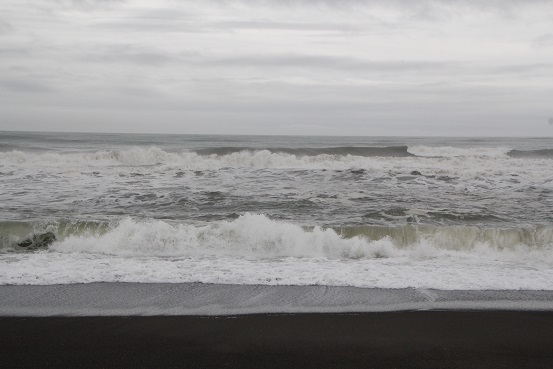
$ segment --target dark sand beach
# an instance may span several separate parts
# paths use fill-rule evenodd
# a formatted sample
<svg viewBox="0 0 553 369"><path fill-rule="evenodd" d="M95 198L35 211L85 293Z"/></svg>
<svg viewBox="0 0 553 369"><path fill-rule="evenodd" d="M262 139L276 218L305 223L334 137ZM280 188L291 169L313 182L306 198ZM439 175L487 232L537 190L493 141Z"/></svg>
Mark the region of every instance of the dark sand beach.
<svg viewBox="0 0 553 369"><path fill-rule="evenodd" d="M276 368L286 367L309 368L553 368L553 300L549 291L450 291L415 289L366 289L330 286L285 286L186 284L93 283L89 284L34 286L0 286L0 353L2 368Z"/></svg>
<svg viewBox="0 0 553 369"><path fill-rule="evenodd" d="M0 346L1 368L281 368L286 367L311 368L553 368L553 312L509 311L411 311L352 314L269 314L211 317L199 316L100 317L0 317Z"/></svg>

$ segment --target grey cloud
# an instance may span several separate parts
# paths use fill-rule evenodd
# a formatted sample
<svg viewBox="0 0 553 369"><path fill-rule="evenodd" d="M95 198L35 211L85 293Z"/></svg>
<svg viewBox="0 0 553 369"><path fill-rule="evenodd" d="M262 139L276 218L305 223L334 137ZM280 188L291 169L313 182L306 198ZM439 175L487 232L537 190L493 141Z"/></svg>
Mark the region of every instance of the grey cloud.
<svg viewBox="0 0 553 369"><path fill-rule="evenodd" d="M257 4L263 6L269 5L286 6L302 5L306 6L319 5L324 5L334 7L350 6L369 5L384 5L388 4L394 6L419 6L419 4L427 6L433 5L438 6L458 5L482 8L498 8L504 6L524 6L540 4L548 4L550 0L489 0L484 2L479 0L421 0L417 1L407 0L342 0L338 1L334 0L240 0L236 1L232 0L212 0L213 2L228 5L238 2L249 4Z"/></svg>
<svg viewBox="0 0 553 369"><path fill-rule="evenodd" d="M200 95L194 85L186 84L178 93L167 96L146 96L135 98L133 87L117 88L112 84L105 85L105 90L87 91L83 94L60 96L50 100L49 107L41 108L34 102L15 112L15 116L22 116L33 110L49 119L71 122L79 121L82 130L85 122L98 129L97 121L110 121L116 123L106 126L107 129L125 129L123 122L143 122L145 130L157 132L172 125L182 128L183 122L197 122L197 133L206 133L209 126L213 133L252 133L256 132L287 133L282 121L295 121L304 125L317 124L322 121L330 121L331 134L359 133L354 123L362 124L369 119L381 122L380 128L385 135L393 132L386 128L395 122L405 121L418 128L436 125L445 135L453 133L457 123L472 122L476 133L483 119L490 124L491 119L504 122L526 114L529 104L541 115L547 107L552 93L531 87L514 86L509 92L503 87L463 86L413 86L409 88L398 86L345 86L341 85L315 86L299 86L278 82L266 84L267 93L260 94L251 85L239 83L224 85L213 79ZM54 109L59 110L59 115L53 114ZM68 110L75 113L68 116ZM447 121L451 126L441 124Z"/></svg>
<svg viewBox="0 0 553 369"><path fill-rule="evenodd" d="M58 7L71 7L76 8L82 10L93 10L99 8L103 8L112 6L127 2L127 0L49 0L46 2L51 4L50 5Z"/></svg>
<svg viewBox="0 0 553 369"><path fill-rule="evenodd" d="M553 71L553 63L535 63L533 64L517 64L500 66L496 66L492 68L487 68L487 72L491 74L511 74L526 75L533 74L531 75L540 74L545 74L550 75Z"/></svg>
<svg viewBox="0 0 553 369"><path fill-rule="evenodd" d="M109 63L130 63L155 66L169 62L175 59L171 55L151 48L147 48L130 45L113 45L115 46L101 47L96 51L90 51L81 58L86 61L91 61Z"/></svg>
<svg viewBox="0 0 553 369"><path fill-rule="evenodd" d="M0 19L0 35L11 33L13 30L13 26L8 22L4 20Z"/></svg>
<svg viewBox="0 0 553 369"><path fill-rule="evenodd" d="M206 32L207 28L200 24L188 24L184 22L174 21L165 21L165 22L155 19L150 20L146 19L134 19L127 19L111 21L104 21L95 23L91 27L98 29L106 29L115 31L124 30L128 30L138 32L143 32L150 33L154 32L159 33L171 32L176 33L195 33Z"/></svg>
<svg viewBox="0 0 553 369"><path fill-rule="evenodd" d="M376 61L344 56L291 55L245 55L237 57L195 59L190 62L199 62L204 66L243 68L265 68L311 70L315 69L357 73L362 72L368 73L415 74L421 73L426 76L444 75L457 77L468 76L509 76L513 77L520 76L540 76L553 74L553 63L544 63L496 65L492 66L486 64L456 61L437 61L433 60L419 61L410 61L392 60Z"/></svg>
<svg viewBox="0 0 553 369"><path fill-rule="evenodd" d="M53 90L52 88L39 82L31 81L23 79L0 79L0 89L4 90L8 92L25 93L41 93L52 92Z"/></svg>
<svg viewBox="0 0 553 369"><path fill-rule="evenodd" d="M539 48L544 48L553 47L553 33L548 33L539 36L534 39L532 43L533 43L534 47Z"/></svg>
<svg viewBox="0 0 553 369"><path fill-rule="evenodd" d="M381 106L409 106L414 108L447 103L474 110L493 110L495 106L502 106L502 111L511 107L521 108L530 104L547 105L553 92L533 87L514 86L454 85L399 85L395 84L383 85L349 85L341 83L321 85L298 85L279 81L250 83L239 81L213 79L206 81L183 81L182 85L174 85L171 93L165 93L162 86L145 84L137 80L135 85L116 83L107 83L85 91L80 95L64 98L62 105L74 107L80 106L115 109L159 110L221 112L230 111L247 114L252 111L274 112L287 111L319 112L324 110L341 111L366 111Z"/></svg>
<svg viewBox="0 0 553 369"><path fill-rule="evenodd" d="M341 133L342 129L354 134L369 118L385 132L396 132L387 128L395 121L405 121L422 131L432 125L443 126L442 133L454 132L462 121L472 121L477 130L491 119L516 121L539 116L542 124L551 114L553 63L549 50L521 52L522 43L538 35L531 44L537 48L551 47L553 36L550 29L553 1L401 0L250 0L130 1L126 3L103 0L32 0L28 2L0 0L0 13L11 22L0 21L0 111L13 117L12 128L17 129L24 120L36 129L43 120L66 122L69 129L98 130L100 120L107 129L134 130L134 121L140 121L144 131L159 131L166 123L159 117L167 114L176 130L195 120L198 132L287 133L283 122L294 122L307 127L324 120L329 122L329 133ZM500 18L518 14L522 18ZM1 37L10 32L18 37Z"/></svg>
<svg viewBox="0 0 553 369"><path fill-rule="evenodd" d="M11 48L0 48L0 57L14 57L29 56L30 54L29 50L26 48L17 47L13 47Z"/></svg>
<svg viewBox="0 0 553 369"><path fill-rule="evenodd" d="M516 16L516 11L520 9L532 7L539 5L546 6L552 8L552 3L548 0L490 0L486 1L476 0L390 0L386 1L380 0L343 0L339 1L333 0L240 0L236 1L232 0L211 0L212 2L227 6L239 3L257 7L320 7L335 9L345 8L346 9L355 9L361 7L370 7L375 6L399 9L406 13L432 20L441 18L445 15L449 16L452 10L455 11L466 9L492 12L499 15L511 17Z"/></svg>
<svg viewBox="0 0 553 369"><path fill-rule="evenodd" d="M92 27L100 29L125 30L130 30L140 32L164 32L191 33L204 32L205 25L200 21L201 17L197 14L172 8L159 8L146 11L132 11L124 17L118 17L114 19L104 20L93 23Z"/></svg>
<svg viewBox="0 0 553 369"><path fill-rule="evenodd" d="M344 23L297 22L255 21L257 20L247 21L242 20L213 22L203 21L199 18L178 18L160 19L156 17L137 17L133 18L123 19L112 21L105 21L94 24L93 27L117 30L130 30L138 32L158 32L163 33L167 32L178 33L205 33L226 31L230 32L240 30L267 30L290 31L329 32L349 34L363 32L362 28L356 25Z"/></svg>
<svg viewBox="0 0 553 369"><path fill-rule="evenodd" d="M202 33L207 32L208 28L203 25L194 23L192 24L180 21L170 21L164 22L156 20L130 19L122 19L122 20L98 22L90 26L93 28L112 30L116 32L119 31L128 31L150 33Z"/></svg>
<svg viewBox="0 0 553 369"><path fill-rule="evenodd" d="M22 74L28 74L33 72L31 68L24 66L17 65L9 67L10 74L12 72Z"/></svg>
<svg viewBox="0 0 553 369"><path fill-rule="evenodd" d="M144 32L203 33L249 29L254 30L278 30L332 32L347 34L363 32L367 28L382 27L391 29L398 28L405 29L411 21L437 22L443 20L457 19L462 14L472 16L474 10L511 18L516 18L522 8L538 5L544 5L553 11L552 3L540 0L509 0L479 1L475 0L463 1L427 0L420 1L396 0L389 1L375 0L345 0L341 1L323 0L241 0L234 1L213 0L204 2L221 6L223 10L236 7L240 4L253 8L263 9L280 8L302 8L304 12L318 9L356 11L361 8L366 9L363 13L364 23L355 25L349 21L347 13L336 13L336 23L321 22L308 18L301 22L293 21L274 21L270 19L250 19L247 12L238 19L224 20L211 19L200 13L189 9L183 10L173 5L180 3L159 4L159 8L129 12L125 17L116 17L95 22L91 26L98 28ZM393 22L381 19L370 10L375 7L392 9L402 15ZM85 4L105 4L105 1L84 1ZM192 4L197 4L202 2L196 1Z"/></svg>
<svg viewBox="0 0 553 369"><path fill-rule="evenodd" d="M203 63L210 65L228 66L249 67L285 67L312 68L342 70L374 70L394 72L405 71L430 70L443 69L449 67L456 62L430 61L373 61L350 57L330 56L294 55L268 55L264 56L252 55L247 56L233 57L207 60Z"/></svg>
<svg viewBox="0 0 553 369"><path fill-rule="evenodd" d="M285 54L272 54L268 55L252 54L240 54L236 56L228 56L190 51L181 51L175 50L167 51L140 45L121 45L117 44L108 46L90 46L88 51L81 54L80 60L88 62L132 64L153 67L168 64L197 68L205 71L209 69L223 74L231 69L253 69L262 72L267 68L282 70L290 69L304 71L304 75L311 75L317 70L352 74L361 73L411 74L432 77L439 75L459 77L466 76L478 76L483 75L491 77L498 76L541 76L553 72L553 63L543 63L495 65L447 60L421 60L417 61L409 60L370 60L356 57L344 56ZM256 78L260 76L250 76Z"/></svg>
<svg viewBox="0 0 553 369"><path fill-rule="evenodd" d="M124 96L131 96L139 98L144 98L148 99L155 98L163 98L164 96L158 91L153 88L149 88L129 86L121 86L123 87L118 87L113 90Z"/></svg>
<svg viewBox="0 0 553 369"><path fill-rule="evenodd" d="M344 32L348 32L348 33L361 31L360 27L348 24L334 23L304 22L285 22L263 21L228 21L224 22L219 22L211 24L210 27L214 28L231 29L269 30L280 30L303 31L323 31Z"/></svg>

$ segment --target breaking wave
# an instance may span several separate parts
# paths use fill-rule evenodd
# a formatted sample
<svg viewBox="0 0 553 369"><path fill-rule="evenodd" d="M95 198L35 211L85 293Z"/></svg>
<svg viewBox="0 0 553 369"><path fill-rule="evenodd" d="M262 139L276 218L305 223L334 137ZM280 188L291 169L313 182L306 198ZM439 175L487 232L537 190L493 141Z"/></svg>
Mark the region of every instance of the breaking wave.
<svg viewBox="0 0 553 369"><path fill-rule="evenodd" d="M342 156L377 157L407 157L415 155L408 152L408 146L365 147L344 146L346 147L303 148L267 148L263 149L240 147L224 147L200 149L195 151L201 155L217 155L222 156L242 152L255 152L265 150L271 153L277 153L293 155L299 157L325 155Z"/></svg>
<svg viewBox="0 0 553 369"><path fill-rule="evenodd" d="M55 233L58 240L49 246L49 252L101 254L125 256L183 257L206 256L225 256L261 259L285 257L305 258L352 259L434 256L449 252L472 253L490 252L500 259L515 252L518 258L530 258L553 263L553 227L537 226L525 228L484 228L469 226L454 226L444 227L416 225L390 226L367 226L334 228L304 227L295 224L273 220L261 214L245 214L232 221L224 221L202 226L151 220L137 220L126 218L113 224L98 222L76 222L33 224L4 222L0 224L0 238L4 251L17 252L22 250L16 243L37 233L49 231Z"/></svg>
<svg viewBox="0 0 553 369"><path fill-rule="evenodd" d="M525 151L502 148L464 148L417 146L393 146L389 147L342 147L320 148L276 148L260 149L233 147L212 148L181 152L168 152L156 147L119 150L108 150L84 153L41 153L17 151L0 152L0 165L13 165L51 167L63 167L67 166L90 167L174 165L184 169L216 169L229 167L276 168L332 167L345 166L361 166L369 160L384 157L401 159L420 158L449 158L470 157L486 159L532 158L536 159L553 158L553 150L541 150Z"/></svg>

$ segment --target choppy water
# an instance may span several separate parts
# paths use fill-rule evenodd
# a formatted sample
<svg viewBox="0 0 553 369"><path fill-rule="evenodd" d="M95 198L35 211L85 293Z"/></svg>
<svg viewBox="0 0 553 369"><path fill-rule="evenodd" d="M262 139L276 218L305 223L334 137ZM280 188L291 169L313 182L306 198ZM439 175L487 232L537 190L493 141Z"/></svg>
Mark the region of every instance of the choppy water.
<svg viewBox="0 0 553 369"><path fill-rule="evenodd" d="M0 132L0 284L45 284L102 281L187 282L344 285L368 287L427 287L447 289L553 289L553 138L500 139L480 138L454 139L450 138L282 137L28 133ZM17 244L45 231L54 233L57 240L46 248L30 251Z"/></svg>

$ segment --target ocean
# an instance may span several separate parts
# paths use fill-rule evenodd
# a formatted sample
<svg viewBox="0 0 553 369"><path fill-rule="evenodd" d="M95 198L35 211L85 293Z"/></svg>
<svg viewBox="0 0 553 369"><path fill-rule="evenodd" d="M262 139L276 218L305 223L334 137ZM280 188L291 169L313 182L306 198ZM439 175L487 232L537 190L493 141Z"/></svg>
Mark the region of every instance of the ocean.
<svg viewBox="0 0 553 369"><path fill-rule="evenodd" d="M224 285L340 286L391 289L484 290L553 290L553 138L334 137L171 135L0 132L0 285L61 285L97 282L174 283L203 283Z"/></svg>

